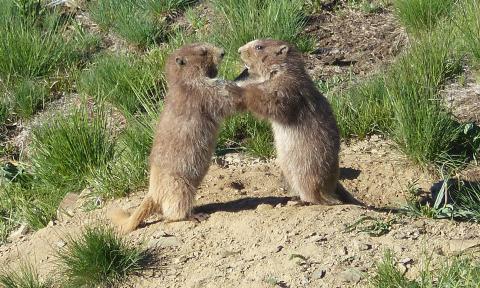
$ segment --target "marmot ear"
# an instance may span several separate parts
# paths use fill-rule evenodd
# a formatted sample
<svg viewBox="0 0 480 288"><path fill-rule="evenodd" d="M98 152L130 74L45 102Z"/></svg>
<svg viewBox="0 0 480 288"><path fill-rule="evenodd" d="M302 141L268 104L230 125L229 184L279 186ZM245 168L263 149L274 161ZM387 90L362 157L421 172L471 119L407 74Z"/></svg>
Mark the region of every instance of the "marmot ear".
<svg viewBox="0 0 480 288"><path fill-rule="evenodd" d="M281 45L278 49L276 53L278 55L282 55L283 53L283 55L287 54L288 50L289 52L289 47L286 45Z"/></svg>
<svg viewBox="0 0 480 288"><path fill-rule="evenodd" d="M186 64L186 59L185 59L182 57L176 57L175 62L176 60L177 65L182 66Z"/></svg>

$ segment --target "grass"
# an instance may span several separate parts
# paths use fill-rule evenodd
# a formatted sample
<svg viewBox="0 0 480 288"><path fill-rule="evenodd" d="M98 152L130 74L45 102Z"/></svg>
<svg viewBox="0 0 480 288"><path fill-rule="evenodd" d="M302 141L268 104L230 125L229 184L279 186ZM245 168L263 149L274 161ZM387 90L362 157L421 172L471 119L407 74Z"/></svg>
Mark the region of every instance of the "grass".
<svg viewBox="0 0 480 288"><path fill-rule="evenodd" d="M89 180L89 185L92 186L95 193L106 197L117 196L124 196L138 188L145 185L148 174L148 158L153 139L155 121L144 116L143 117L133 118L129 119L129 125L122 134L117 142L113 159L103 168L95 170Z"/></svg>
<svg viewBox="0 0 480 288"><path fill-rule="evenodd" d="M82 235L76 238L70 237L67 240L68 245L59 251L57 255L61 274L65 280L63 287L110 287L124 279L126 276L141 270L144 263L146 254L138 248L132 246L124 239L109 228L99 227L86 227L83 232Z"/></svg>
<svg viewBox="0 0 480 288"><path fill-rule="evenodd" d="M346 138L353 137L363 138L368 135L376 133L384 133L388 132L393 122L393 113L391 105L387 100L387 92L384 77L376 76L361 83L354 84L347 88L338 92L328 93L327 95L335 112L342 136Z"/></svg>
<svg viewBox="0 0 480 288"><path fill-rule="evenodd" d="M387 252L381 262L377 264L377 270L375 275L370 282L370 287L381 288L395 288L399 287L406 288L428 288L441 287L464 288L477 288L480 281L480 264L471 257L457 257L450 259L438 269L431 269L429 258L421 268L419 279L409 279L397 268L395 259L391 252Z"/></svg>
<svg viewBox="0 0 480 288"><path fill-rule="evenodd" d="M13 108L14 112L22 118L27 118L31 117L34 113L42 107L49 97L49 92L44 83L31 81L27 80L22 80L13 88L14 106Z"/></svg>
<svg viewBox="0 0 480 288"><path fill-rule="evenodd" d="M31 149L32 153L32 160L35 176L39 181L65 190L69 192L81 190L86 183L86 179L92 170L105 165L112 159L114 147L114 141L112 133L108 125L108 112L99 107L90 112L84 108L74 110L71 115L55 115L47 122L33 129L33 137Z"/></svg>
<svg viewBox="0 0 480 288"><path fill-rule="evenodd" d="M452 12L456 0L394 0L394 5L397 16L410 33L415 34L431 31L438 23Z"/></svg>
<svg viewBox="0 0 480 288"><path fill-rule="evenodd" d="M48 282L43 282L39 280L38 273L32 265L28 263L22 263L17 271L3 271L0 275L0 285L5 288L48 288L53 286Z"/></svg>
<svg viewBox="0 0 480 288"><path fill-rule="evenodd" d="M26 12L21 10L14 5L15 1L0 0L0 5L0 21L3 28L0 32L0 76L5 79L16 76L20 76L28 78L43 76L50 74L62 67L74 61L76 56L73 40L61 37L62 23L62 19L60 14L46 11L34 16L23 16Z"/></svg>
<svg viewBox="0 0 480 288"><path fill-rule="evenodd" d="M424 40L413 47L408 54L398 60L391 72L389 79L387 79L388 99L393 105L395 125L392 132L393 138L405 153L418 163L433 163L437 164L445 162L445 157L452 157L459 156L465 160L468 155L455 155L462 153L457 147L461 146L461 135L462 127L452 119L450 113L443 108L438 91L446 80L461 71L459 56L453 54L454 48L446 31L442 33L427 36Z"/></svg>
<svg viewBox="0 0 480 288"><path fill-rule="evenodd" d="M432 195L432 199L418 199L418 189L414 182L408 188L409 196L407 200L407 204L404 208L404 212L408 215L416 217L424 217L436 219L453 219L463 221L480 222L480 184L473 182L467 182L456 179L445 178L442 183L438 193Z"/></svg>
<svg viewBox="0 0 480 288"><path fill-rule="evenodd" d="M118 108L128 114L132 114L145 108L138 99L144 97L150 97L158 100L164 93L164 80L162 74L165 53L155 57L155 61L149 61L142 58L139 59L134 56L104 55L97 59L96 63L81 75L79 81L79 90L84 94L94 97L96 100L101 102L105 100L113 104Z"/></svg>
<svg viewBox="0 0 480 288"><path fill-rule="evenodd" d="M213 5L216 17L208 40L218 44L225 48L228 54L235 55L239 47L252 40L258 38L273 38L288 41L297 44L298 48L304 51L312 50L313 44L312 40L306 36L302 35L302 31L306 23L306 19L303 10L303 1L293 0L269 0L265 1L255 0L212 0Z"/></svg>
<svg viewBox="0 0 480 288"><path fill-rule="evenodd" d="M189 0L143 0L139 1L133 0L120 1L112 0L103 0L94 2L89 5L89 10L94 20L105 30L112 30L129 42L143 49L158 43L166 38L168 31L168 25L169 15L175 11L182 10L190 5L195 1Z"/></svg>
<svg viewBox="0 0 480 288"><path fill-rule="evenodd" d="M478 16L480 13L480 1L476 0L472 0L470 1L466 1L462 3L461 10L456 18L457 24L460 30L463 35L463 40L466 47L470 52L474 56L479 63L480 59L480 19Z"/></svg>
<svg viewBox="0 0 480 288"><path fill-rule="evenodd" d="M28 118L40 108L50 92L46 87L53 86L58 87L62 85L72 85L69 81L69 74L88 57L91 49L98 44L93 37L81 33L80 29L73 28L75 23L70 16L62 14L56 10L45 6L43 2L31 0L14 1L0 0L0 24L2 28L0 32L0 77L9 99L5 102L9 104L12 111L22 118ZM49 83L51 80L54 84Z"/></svg>
<svg viewBox="0 0 480 288"><path fill-rule="evenodd" d="M348 88L339 92L333 91L329 96L344 137L364 137L369 134L378 133L387 135L395 141L400 149L412 160L422 165L428 165L432 164L440 166L446 163L453 167L461 166L472 157L478 148L478 144L473 141L475 134L466 135L463 131L466 127L454 121L449 111L444 108L439 93L445 82L461 72L461 54L458 50L455 39L455 31L450 27L445 27L425 36L421 39L412 41L412 46L404 55L400 56L382 76L374 76L366 81L352 85Z"/></svg>

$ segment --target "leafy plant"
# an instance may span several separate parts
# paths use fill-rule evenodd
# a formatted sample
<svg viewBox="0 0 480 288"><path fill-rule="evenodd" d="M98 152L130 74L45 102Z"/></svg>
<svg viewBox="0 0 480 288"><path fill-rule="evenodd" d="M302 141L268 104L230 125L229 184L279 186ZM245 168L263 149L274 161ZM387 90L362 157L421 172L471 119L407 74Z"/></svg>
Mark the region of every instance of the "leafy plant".
<svg viewBox="0 0 480 288"><path fill-rule="evenodd" d="M345 232L353 232L351 231L366 232L371 236L376 237L384 235L390 232L392 225L395 221L394 219L390 219L384 220L368 216L365 216L345 228Z"/></svg>

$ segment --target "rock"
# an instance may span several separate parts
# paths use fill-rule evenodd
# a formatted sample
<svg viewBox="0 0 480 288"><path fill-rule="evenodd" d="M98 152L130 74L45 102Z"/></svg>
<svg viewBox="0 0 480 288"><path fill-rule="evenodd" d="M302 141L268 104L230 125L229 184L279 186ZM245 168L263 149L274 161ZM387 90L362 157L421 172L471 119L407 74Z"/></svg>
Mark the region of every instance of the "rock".
<svg viewBox="0 0 480 288"><path fill-rule="evenodd" d="M161 230L152 235L152 238L157 239L163 237L170 237L174 235L169 234L162 230Z"/></svg>
<svg viewBox="0 0 480 288"><path fill-rule="evenodd" d="M349 269L348 269L339 273L338 276L341 281L351 283L358 283L363 277L362 273L359 270L351 268Z"/></svg>
<svg viewBox="0 0 480 288"><path fill-rule="evenodd" d="M288 206L294 207L301 206L301 202L297 201L295 201L289 200L286 205L287 206Z"/></svg>
<svg viewBox="0 0 480 288"><path fill-rule="evenodd" d="M413 259L406 257L408 258L404 258L399 261L399 263L401 263L405 265L410 264L414 263L413 262Z"/></svg>
<svg viewBox="0 0 480 288"><path fill-rule="evenodd" d="M265 211L273 209L273 206L272 206L268 204L261 204L257 206L256 210L259 211Z"/></svg>
<svg viewBox="0 0 480 288"><path fill-rule="evenodd" d="M480 239L462 240L457 239L459 240L450 240L448 243L448 250L451 254L455 254L463 252L466 250L474 248L480 248Z"/></svg>
<svg viewBox="0 0 480 288"><path fill-rule="evenodd" d="M10 233L10 234L7 239L8 241L13 242L21 238L27 234L29 230L29 228L26 224L22 224L18 229Z"/></svg>
<svg viewBox="0 0 480 288"><path fill-rule="evenodd" d="M58 240L60 241L55 242L55 244L58 248L62 248L66 246L68 244L64 241L62 240Z"/></svg>
<svg viewBox="0 0 480 288"><path fill-rule="evenodd" d="M177 238L173 236L168 236L170 237L160 237L151 239L148 243L148 247L151 248L158 248L163 247L161 248L170 247L174 247L179 246L182 244L181 243Z"/></svg>
<svg viewBox="0 0 480 288"><path fill-rule="evenodd" d="M316 270L312 273L312 278L315 279L321 279L325 277L326 273L326 269L321 268Z"/></svg>
<svg viewBox="0 0 480 288"><path fill-rule="evenodd" d="M370 250L372 247L372 245L371 244L363 243L358 241L354 241L354 246L357 250L362 251Z"/></svg>
<svg viewBox="0 0 480 288"><path fill-rule="evenodd" d="M347 247L343 246L339 246L341 247L338 247L337 251L337 255L343 256L348 255L348 251Z"/></svg>
<svg viewBox="0 0 480 288"><path fill-rule="evenodd" d="M223 258L227 258L227 257L235 255L240 253L240 251L235 251L225 250L227 251L222 251L220 254L221 257Z"/></svg>
<svg viewBox="0 0 480 288"><path fill-rule="evenodd" d="M232 188L236 190L242 190L246 187L245 186L241 181L233 181L228 185Z"/></svg>
<svg viewBox="0 0 480 288"><path fill-rule="evenodd" d="M72 217L75 210L78 206L77 207L77 202L80 198L80 195L76 193L67 193L63 199L60 203L57 210L57 220L58 218L61 222L62 221L71 217Z"/></svg>
<svg viewBox="0 0 480 288"><path fill-rule="evenodd" d="M397 263L396 267L399 272L403 275L408 271L406 270L408 270L406 266L401 263Z"/></svg>

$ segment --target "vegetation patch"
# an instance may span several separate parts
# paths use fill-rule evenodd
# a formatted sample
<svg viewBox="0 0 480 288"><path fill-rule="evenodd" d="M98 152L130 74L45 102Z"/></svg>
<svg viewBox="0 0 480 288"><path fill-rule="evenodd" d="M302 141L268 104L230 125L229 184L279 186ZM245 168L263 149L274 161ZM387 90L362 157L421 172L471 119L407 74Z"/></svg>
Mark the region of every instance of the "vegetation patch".
<svg viewBox="0 0 480 288"><path fill-rule="evenodd" d="M0 284L5 288L48 288L53 286L49 283L41 281L35 268L29 263L23 262L17 271L3 271L0 275Z"/></svg>
<svg viewBox="0 0 480 288"><path fill-rule="evenodd" d="M480 184L475 182L464 181L457 179L446 178L435 185L430 198L425 199L419 198L418 188L413 182L409 188L409 196L407 204L404 208L404 212L410 215L418 217L425 217L437 219L452 219L464 221L480 222Z"/></svg>
<svg viewBox="0 0 480 288"><path fill-rule="evenodd" d="M144 251L132 246L124 239L109 228L99 227L87 227L79 237L75 238L71 237L67 239L68 245L61 249L57 255L62 278L66 280L63 287L109 287L125 279L126 276L140 271L145 263L146 255Z"/></svg>
<svg viewBox="0 0 480 288"><path fill-rule="evenodd" d="M375 275L370 282L371 287L382 288L391 288L395 287L410 288L456 287L472 288L477 287L480 280L480 263L469 257L458 257L450 259L438 269L433 269L430 265L430 261L428 258L421 268L419 279L408 279L399 269L394 257L391 252L387 252L381 262L377 264L377 270Z"/></svg>
<svg viewBox="0 0 480 288"><path fill-rule="evenodd" d="M453 5L457 2L454 0L394 0L394 4L397 15L409 32L414 33L424 32L432 30L437 24L440 21L452 12Z"/></svg>
<svg viewBox="0 0 480 288"><path fill-rule="evenodd" d="M133 114L138 111L147 109L141 105L141 99L146 97L158 100L163 96L164 92L163 65L165 54L161 54L153 61L149 61L143 57L139 59L134 56L106 55L99 57L95 64L87 70L80 76L79 85L79 89L82 93L94 97L98 102L107 101L113 104L127 114Z"/></svg>
<svg viewBox="0 0 480 288"><path fill-rule="evenodd" d="M62 188L66 191L76 191L83 188L86 178L92 170L105 165L112 159L114 144L113 134L108 125L108 112L100 108L96 109L90 113L85 109L80 108L69 115L56 115L49 121L37 127L33 131L32 154L32 161L36 178L40 181L56 187Z"/></svg>
<svg viewBox="0 0 480 288"><path fill-rule="evenodd" d="M161 42L166 39L169 27L168 25L172 15L176 11L184 9L196 1L188 0L167 0L163 1L151 0L143 0L139 1L133 0L121 1L111 0L93 1L89 6L90 13L95 21L105 30L112 30L129 42L141 48L146 48L152 45Z"/></svg>

